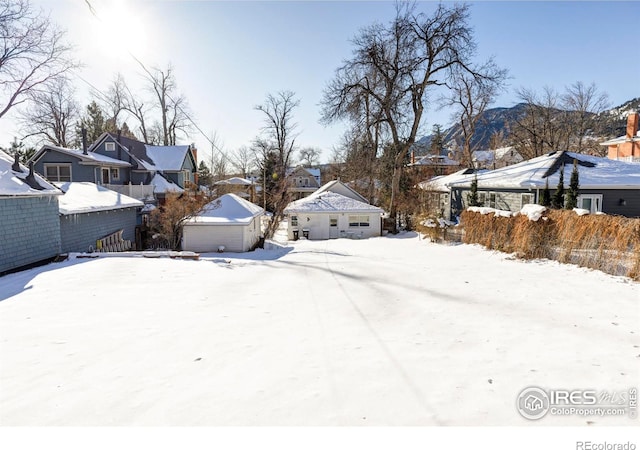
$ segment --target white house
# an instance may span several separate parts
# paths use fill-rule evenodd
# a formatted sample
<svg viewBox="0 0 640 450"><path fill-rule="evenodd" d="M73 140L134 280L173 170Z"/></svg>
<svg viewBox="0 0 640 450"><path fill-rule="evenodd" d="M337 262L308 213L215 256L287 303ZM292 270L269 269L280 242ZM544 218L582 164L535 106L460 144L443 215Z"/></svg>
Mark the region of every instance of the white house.
<svg viewBox="0 0 640 450"><path fill-rule="evenodd" d="M183 227L182 249L187 251L204 252L215 252L219 251L238 252L250 251L260 239L261 233L261 217L264 212L262 208L234 194L230 193L222 196L206 205L200 213L186 221Z"/></svg>
<svg viewBox="0 0 640 450"><path fill-rule="evenodd" d="M381 235L381 217L383 213L382 209L335 192L323 190L325 191L314 193L308 197L290 203L284 211L288 218L288 238L295 240L296 236L301 237L303 236L313 240L331 239L340 237L357 238L366 238Z"/></svg>

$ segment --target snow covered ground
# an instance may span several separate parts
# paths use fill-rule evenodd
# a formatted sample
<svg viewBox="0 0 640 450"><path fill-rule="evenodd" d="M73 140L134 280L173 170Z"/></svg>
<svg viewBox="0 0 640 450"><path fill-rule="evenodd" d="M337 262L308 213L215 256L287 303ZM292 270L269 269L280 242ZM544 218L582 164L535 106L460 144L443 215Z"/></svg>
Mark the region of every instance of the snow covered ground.
<svg viewBox="0 0 640 450"><path fill-rule="evenodd" d="M361 240L301 241L245 254L206 254L198 261L128 255L68 260L0 278L0 425L18 425L446 425L638 425L638 421L625 417L548 416L538 421L525 420L516 410L516 396L526 387L626 391L640 381L640 286L624 278L548 261L525 262L475 246L446 246L433 244L410 234Z"/></svg>

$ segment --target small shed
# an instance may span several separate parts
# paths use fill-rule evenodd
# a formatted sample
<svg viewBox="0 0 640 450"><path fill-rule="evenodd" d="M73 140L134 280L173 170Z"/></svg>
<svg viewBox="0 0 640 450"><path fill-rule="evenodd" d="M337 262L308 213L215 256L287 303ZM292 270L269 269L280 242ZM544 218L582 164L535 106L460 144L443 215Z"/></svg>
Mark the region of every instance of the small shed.
<svg viewBox="0 0 640 450"><path fill-rule="evenodd" d="M97 249L97 241L113 233L118 233L120 238L125 241L131 242L135 240L135 231L138 210L144 206L143 202L90 182L55 183L64 193L59 202L61 242L62 252L84 252L93 249Z"/></svg>
<svg viewBox="0 0 640 450"><path fill-rule="evenodd" d="M339 238L367 238L381 235L381 224L383 209L344 195L330 191L323 191L293 202L288 205L284 212L288 217L288 238L293 240L303 236L309 239L316 240Z"/></svg>
<svg viewBox="0 0 640 450"><path fill-rule="evenodd" d="M60 190L35 173L32 164L28 169L0 149L0 231L0 275L51 261L60 253L60 226L58 218L58 197L63 194Z"/></svg>
<svg viewBox="0 0 640 450"><path fill-rule="evenodd" d="M182 249L186 251L191 251L204 253L221 251L230 252L244 252L252 250L259 241L261 234L261 218L264 212L262 208L234 194L230 193L222 196L206 205L201 212L186 221L183 226Z"/></svg>

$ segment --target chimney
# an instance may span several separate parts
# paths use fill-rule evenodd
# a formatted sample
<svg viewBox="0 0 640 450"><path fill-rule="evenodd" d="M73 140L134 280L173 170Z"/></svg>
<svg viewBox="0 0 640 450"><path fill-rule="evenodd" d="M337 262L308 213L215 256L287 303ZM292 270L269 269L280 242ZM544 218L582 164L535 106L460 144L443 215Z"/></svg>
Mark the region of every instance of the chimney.
<svg viewBox="0 0 640 450"><path fill-rule="evenodd" d="M43 190L44 188L39 184L35 178L34 173L34 163L30 161L29 168L29 173L25 179L23 180L32 188L38 190Z"/></svg>
<svg viewBox="0 0 640 450"><path fill-rule="evenodd" d="M86 128L82 127L81 131L82 133L82 139L83 155L87 155L87 132Z"/></svg>
<svg viewBox="0 0 640 450"><path fill-rule="evenodd" d="M21 168L20 169L19 158L20 156L18 152L17 151L14 155L14 162L12 166L12 170L16 172L23 172Z"/></svg>
<svg viewBox="0 0 640 450"><path fill-rule="evenodd" d="M199 179L198 169L197 150L195 146L195 143L192 143L190 147L194 158L196 170L194 174L194 182L197 187Z"/></svg>
<svg viewBox="0 0 640 450"><path fill-rule="evenodd" d="M411 151L411 164L415 164L415 154L413 148Z"/></svg>
<svg viewBox="0 0 640 450"><path fill-rule="evenodd" d="M639 114L636 112L629 114L627 123L626 134L626 138L630 140L635 137L638 131Z"/></svg>

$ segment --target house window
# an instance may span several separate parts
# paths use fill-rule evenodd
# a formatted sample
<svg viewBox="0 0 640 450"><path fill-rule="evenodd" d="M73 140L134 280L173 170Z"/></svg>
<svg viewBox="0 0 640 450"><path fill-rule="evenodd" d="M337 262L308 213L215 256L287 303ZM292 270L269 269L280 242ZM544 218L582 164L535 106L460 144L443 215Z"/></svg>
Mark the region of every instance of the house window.
<svg viewBox="0 0 640 450"><path fill-rule="evenodd" d="M71 165L53 165L45 164L44 166L45 174L46 178L51 181L56 182L71 182Z"/></svg>
<svg viewBox="0 0 640 450"><path fill-rule="evenodd" d="M352 228L365 227L369 227L370 225L369 220L370 222L370 217L366 215L361 215L363 216L357 215L359 216L349 216L349 227Z"/></svg>
<svg viewBox="0 0 640 450"><path fill-rule="evenodd" d="M105 145L105 151L115 151L115 143L113 142L106 142Z"/></svg>
<svg viewBox="0 0 640 450"><path fill-rule="evenodd" d="M110 170L110 174L111 180L119 180L120 178L119 173L119 169L117 168L111 168Z"/></svg>
<svg viewBox="0 0 640 450"><path fill-rule="evenodd" d="M486 204L486 193L484 192L478 192L478 201L481 206L485 206Z"/></svg>
<svg viewBox="0 0 640 450"><path fill-rule="evenodd" d="M522 194L521 195L521 209L524 205L529 204L533 204L534 202L534 194L530 193L524 193Z"/></svg>
<svg viewBox="0 0 640 450"><path fill-rule="evenodd" d="M592 214L598 212L602 212L602 194L584 194L578 196L577 207L584 209L589 210Z"/></svg>
<svg viewBox="0 0 640 450"><path fill-rule="evenodd" d="M489 201L487 206L491 208L496 208L496 193L492 192L490 193L489 194Z"/></svg>
<svg viewBox="0 0 640 450"><path fill-rule="evenodd" d="M338 219L335 217L331 217L330 220L330 227L337 227L338 223Z"/></svg>
<svg viewBox="0 0 640 450"><path fill-rule="evenodd" d="M296 216L291 216L291 226L298 226L298 217Z"/></svg>

